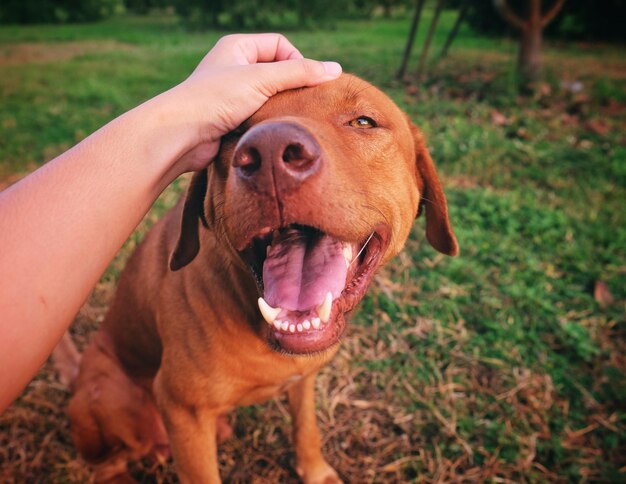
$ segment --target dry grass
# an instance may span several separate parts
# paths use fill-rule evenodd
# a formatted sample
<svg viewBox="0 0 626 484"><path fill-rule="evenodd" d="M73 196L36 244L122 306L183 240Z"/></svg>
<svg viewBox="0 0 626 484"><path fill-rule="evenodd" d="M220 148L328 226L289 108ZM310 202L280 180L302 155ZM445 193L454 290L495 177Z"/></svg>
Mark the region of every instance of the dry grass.
<svg viewBox="0 0 626 484"><path fill-rule="evenodd" d="M13 66L27 64L43 64L69 60L78 56L94 53L98 53L125 50L130 50L133 46L112 40L107 40L103 41L73 41L53 43L28 42L5 44L0 46L0 67Z"/></svg>
<svg viewBox="0 0 626 484"><path fill-rule="evenodd" d="M346 482L362 483L419 481L424 482L479 481L513 482L539 479L554 482L568 480L537 462L537 444L552 437L547 417L554 411L567 412L568 401L558 398L549 376L522 368L504 371L504 362L475 360L460 350L468 334L462 321L449 328L440 327L436 321L420 318L404 322L402 331L381 338L378 322L390 322L387 314L376 309L371 326L353 324L332 364L320 373L317 386L318 419L322 431L324 453ZM6 482L87 482L91 472L76 454L71 442L65 409L69 396L67 389L58 383L54 369L48 362L19 399L0 417L0 481ZM284 397L265 404L241 410L232 418L236 435L221 446L219 454L221 473L226 482L299 482L294 468L290 421ZM371 367L394 353L410 355L414 350L412 342L428 336L434 336L442 345L450 345L452 357L434 371L428 385L406 379L404 369L394 373L387 368L376 370ZM521 421L523 447L513 462L499 456L500 449L488 450L478 436L459 431L460 420L487 414L502 415L502 405L509 407L510 420L501 422L505 434L519 433ZM579 429L567 429L562 441L563 447L579 447L589 480L596 476L597 459L604 454L593 432L599 426L618 433L615 414L607 414L597 404L589 416L589 425ZM72 326L73 339L82 348L102 319L113 292L112 283L101 283ZM377 277L372 292L393 294L409 303L420 289L393 282L409 260L401 258ZM134 475L142 482L177 482L173 464L158 465L142 462L133 464ZM456 445L458 450L456 459L445 458L439 450L442 443ZM611 352L615 365L625 369L624 346ZM615 345L615 334L602 333L605 345ZM415 360L407 359L408 366L417 364ZM476 408L486 403L492 409Z"/></svg>

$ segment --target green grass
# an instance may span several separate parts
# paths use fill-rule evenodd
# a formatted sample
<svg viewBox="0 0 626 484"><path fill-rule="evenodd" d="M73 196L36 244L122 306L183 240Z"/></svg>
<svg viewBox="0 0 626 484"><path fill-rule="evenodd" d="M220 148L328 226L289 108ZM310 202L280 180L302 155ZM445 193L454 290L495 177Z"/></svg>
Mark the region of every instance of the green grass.
<svg viewBox="0 0 626 484"><path fill-rule="evenodd" d="M626 298L626 141L623 130L626 120L626 65L618 48L604 46L548 45L544 56L548 62L542 94L520 99L513 90L515 46L511 41L479 37L463 28L449 58L434 68L422 84L408 86L393 80L404 46L409 20L341 22L333 30L292 32L288 36L310 57L339 60L345 68L381 85L425 132L446 188L452 220L463 253L454 260L437 255L423 239L423 221L418 219L404 255L382 271L355 317L351 337L320 383L322 427L327 430L345 419L347 431L325 444L336 453L368 461L381 480L436 479L590 480L613 481L626 479L626 323L623 315ZM170 17L121 17L96 25L0 28L0 56L23 42L45 43L61 56L48 62L0 65L0 178L30 171L118 114L182 80L223 32L187 33ZM165 194L105 277L115 280L129 252L155 218L171 206L184 185L180 181ZM355 401L385 402L389 410L365 407L353 413L329 403L344 388ZM62 57L65 47L104 40L117 42L107 49L93 48L76 56ZM616 301L606 308L593 298L593 286L599 281L606 283ZM355 482L363 482L369 474L337 458L333 463ZM436 54L455 16L446 11L432 50ZM241 439L246 435L242 425L263 419L255 410L239 414ZM569 93L560 83L575 80L583 82L583 95ZM375 430L398 437L384 448L374 440ZM493 122L497 113L507 122ZM419 38L428 30L423 22Z"/></svg>

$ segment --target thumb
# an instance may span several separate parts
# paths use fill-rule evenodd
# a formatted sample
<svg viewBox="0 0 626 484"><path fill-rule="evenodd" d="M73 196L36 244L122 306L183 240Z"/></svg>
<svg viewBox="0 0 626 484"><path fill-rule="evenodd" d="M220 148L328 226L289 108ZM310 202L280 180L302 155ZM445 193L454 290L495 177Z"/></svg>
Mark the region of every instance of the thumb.
<svg viewBox="0 0 626 484"><path fill-rule="evenodd" d="M342 72L340 64L333 62L324 62L301 58L269 63L260 63L249 66L258 70L258 78L259 88L263 94L269 97L281 91L303 87L313 86L339 77Z"/></svg>

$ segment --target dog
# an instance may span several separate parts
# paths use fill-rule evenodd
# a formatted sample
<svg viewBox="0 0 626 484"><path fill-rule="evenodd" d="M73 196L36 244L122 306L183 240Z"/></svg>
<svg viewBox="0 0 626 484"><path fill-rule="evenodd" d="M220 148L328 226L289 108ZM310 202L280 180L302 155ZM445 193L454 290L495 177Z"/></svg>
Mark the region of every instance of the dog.
<svg viewBox="0 0 626 484"><path fill-rule="evenodd" d="M96 482L133 482L126 462L150 456L162 459L172 453L181 482L220 482L216 445L232 433L225 416L237 406L255 404L286 391L291 415L298 473L305 483L333 483L342 481L322 455L314 405L314 384L317 371L333 357L347 325L348 316L362 298L377 269L402 250L415 218L425 211L427 241L438 251L455 256L459 248L450 224L446 200L422 134L385 94L359 77L343 74L339 79L314 87L283 92L273 97L238 129L222 138L220 151L208 168L194 174L184 197L148 234L128 262L107 315L74 371L64 368L73 393L69 406L72 438L81 455L94 466Z"/></svg>

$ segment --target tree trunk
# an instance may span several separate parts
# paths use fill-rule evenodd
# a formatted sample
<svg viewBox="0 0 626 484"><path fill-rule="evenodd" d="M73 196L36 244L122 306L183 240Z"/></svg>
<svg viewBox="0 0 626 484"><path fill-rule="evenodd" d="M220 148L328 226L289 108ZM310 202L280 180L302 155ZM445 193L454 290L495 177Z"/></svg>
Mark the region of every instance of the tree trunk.
<svg viewBox="0 0 626 484"><path fill-rule="evenodd" d="M407 43L405 49L401 63L401 65L396 76L400 80L404 77L409 58L411 53L421 15L422 9L424 4L424 0L416 0L414 15L412 21L409 34L407 39Z"/></svg>
<svg viewBox="0 0 626 484"><path fill-rule="evenodd" d="M384 2L383 3L383 17L390 20L392 11L392 6L390 1L386 1Z"/></svg>
<svg viewBox="0 0 626 484"><path fill-rule="evenodd" d="M541 62L541 53L542 31L562 9L565 0L555 0L549 10L543 14L542 0L526 0L527 16L523 18L513 11L506 0L493 0L494 6L508 23L520 31L520 37L518 59L518 71L524 88L529 88L532 83L538 79Z"/></svg>
<svg viewBox="0 0 626 484"><path fill-rule="evenodd" d="M541 63L541 47L542 35L541 24L537 25L530 25L526 28L522 30L518 54L518 70L525 84L529 84L537 80L539 76Z"/></svg>
<svg viewBox="0 0 626 484"><path fill-rule="evenodd" d="M437 0L437 2L434 15L432 19L425 43L423 47L421 56L420 57L416 73L416 77L420 77L423 72L425 65L428 53L432 40L439 18L441 12L443 8L443 4L444 0Z"/></svg>
<svg viewBox="0 0 626 484"><path fill-rule="evenodd" d="M440 58L446 57L448 53L450 47L452 43L457 35L461 25L466 15L470 5L470 0L464 0L460 8L458 16L452 29L448 36L440 54Z"/></svg>

